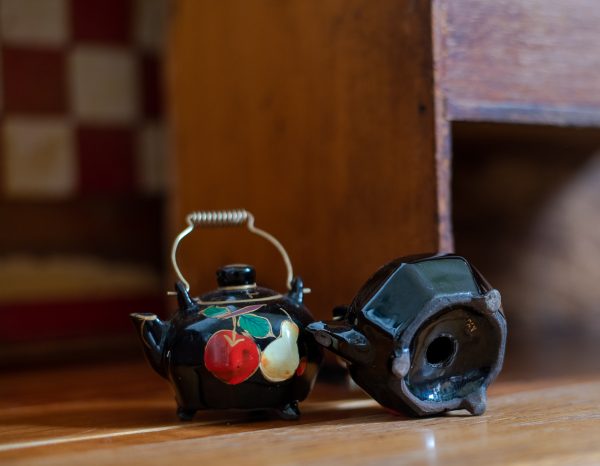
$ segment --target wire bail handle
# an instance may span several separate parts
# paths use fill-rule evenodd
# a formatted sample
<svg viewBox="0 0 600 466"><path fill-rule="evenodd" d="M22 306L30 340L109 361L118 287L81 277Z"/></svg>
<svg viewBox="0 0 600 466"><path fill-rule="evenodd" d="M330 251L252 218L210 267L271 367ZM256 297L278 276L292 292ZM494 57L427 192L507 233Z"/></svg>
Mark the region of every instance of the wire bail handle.
<svg viewBox="0 0 600 466"><path fill-rule="evenodd" d="M288 255L285 249L279 241L269 233L254 226L254 215L243 209L235 210L207 211L196 211L187 215L186 219L188 226L178 234L173 243L171 251L171 261L173 268L179 279L184 285L188 292L190 288L188 281L184 277L177 263L177 250L182 239L192 232L197 227L227 227L240 226L245 224L250 232L262 237L271 243L278 250L282 257L286 267L287 273L287 286L288 290L292 290L293 270L292 265Z"/></svg>

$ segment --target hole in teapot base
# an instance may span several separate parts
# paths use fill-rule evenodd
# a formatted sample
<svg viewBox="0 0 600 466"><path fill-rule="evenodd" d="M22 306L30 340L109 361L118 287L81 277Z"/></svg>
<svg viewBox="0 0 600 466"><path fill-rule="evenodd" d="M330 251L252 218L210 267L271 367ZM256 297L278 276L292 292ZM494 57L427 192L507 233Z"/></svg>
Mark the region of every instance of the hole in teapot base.
<svg viewBox="0 0 600 466"><path fill-rule="evenodd" d="M451 335L440 335L433 340L429 345L426 351L426 361L431 365L437 367L448 366L456 354L457 346L456 340Z"/></svg>

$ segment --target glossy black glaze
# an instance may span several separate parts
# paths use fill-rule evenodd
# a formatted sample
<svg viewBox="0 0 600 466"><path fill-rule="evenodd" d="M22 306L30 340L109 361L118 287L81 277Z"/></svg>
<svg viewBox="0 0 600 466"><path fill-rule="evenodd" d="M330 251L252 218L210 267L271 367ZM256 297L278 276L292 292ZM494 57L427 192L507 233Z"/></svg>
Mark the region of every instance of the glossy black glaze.
<svg viewBox="0 0 600 466"><path fill-rule="evenodd" d="M220 287L197 298L191 298L182 283L175 284L179 308L170 321L162 322L154 314L131 314L132 319L142 342L147 359L153 368L173 384L180 419L190 420L198 409L215 409L272 410L285 419L298 418L298 402L306 398L313 386L322 357L322 350L304 328L314 320L303 303L303 285L300 278L295 278L290 292L285 295L254 285L255 272L252 267L244 265L231 265L219 269L217 276Z"/></svg>
<svg viewBox="0 0 600 466"><path fill-rule="evenodd" d="M217 282L219 287L226 287L246 285L251 285L256 283L256 276L254 268L251 266L243 264L235 264L222 267L217 270Z"/></svg>
<svg viewBox="0 0 600 466"><path fill-rule="evenodd" d="M458 409L467 409L473 414L482 414L486 407L486 389L500 371L504 355L506 336L506 323L499 294L464 258L454 255L424 255L396 259L378 270L363 286L350 306L334 308L334 320L309 324L308 329L319 343L348 361L349 370L353 380L382 405L392 410L403 410L416 415L428 415Z"/></svg>

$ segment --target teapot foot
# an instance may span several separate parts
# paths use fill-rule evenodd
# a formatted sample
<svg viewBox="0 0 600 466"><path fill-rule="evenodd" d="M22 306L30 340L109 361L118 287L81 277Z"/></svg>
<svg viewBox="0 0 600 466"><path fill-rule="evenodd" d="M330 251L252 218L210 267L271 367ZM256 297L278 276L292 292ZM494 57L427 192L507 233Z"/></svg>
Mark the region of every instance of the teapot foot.
<svg viewBox="0 0 600 466"><path fill-rule="evenodd" d="M300 412L298 406L298 401L293 401L282 408L276 411L278 416L282 419L287 420L298 420L300 416Z"/></svg>
<svg viewBox="0 0 600 466"><path fill-rule="evenodd" d="M176 413L180 420L185 421L191 421L195 415L197 410L193 409L186 409L182 407L178 407Z"/></svg>

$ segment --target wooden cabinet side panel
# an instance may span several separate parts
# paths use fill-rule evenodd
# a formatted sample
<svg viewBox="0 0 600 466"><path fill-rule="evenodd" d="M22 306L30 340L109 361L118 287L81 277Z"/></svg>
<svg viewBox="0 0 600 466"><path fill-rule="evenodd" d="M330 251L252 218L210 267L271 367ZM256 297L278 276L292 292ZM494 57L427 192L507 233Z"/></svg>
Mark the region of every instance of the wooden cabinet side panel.
<svg viewBox="0 0 600 466"><path fill-rule="evenodd" d="M172 136L171 234L182 228L187 211L244 207L255 214L257 225L275 235L287 248L296 271L314 291L307 301L317 316L327 317L333 304L347 303L372 272L395 256L438 249L438 211L434 145L431 40L429 3L408 1L310 0L277 2L262 0L217 2L193 0L173 1L168 50L168 89ZM284 286L284 267L271 245L242 232L231 230L204 230L181 247L181 264L192 285L192 292L213 288L215 267L223 263L247 261L256 265L258 282L280 289Z"/></svg>

